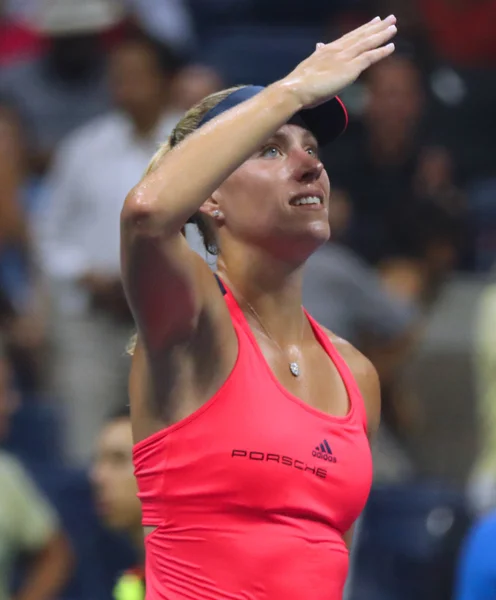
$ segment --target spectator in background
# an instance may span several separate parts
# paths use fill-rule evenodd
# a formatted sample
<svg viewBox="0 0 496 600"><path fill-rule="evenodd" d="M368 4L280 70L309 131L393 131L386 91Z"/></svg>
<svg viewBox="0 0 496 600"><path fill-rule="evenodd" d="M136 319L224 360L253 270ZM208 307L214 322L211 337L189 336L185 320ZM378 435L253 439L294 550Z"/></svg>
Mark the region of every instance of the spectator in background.
<svg viewBox="0 0 496 600"><path fill-rule="evenodd" d="M115 587L115 600L126 600L131 597L135 600L144 599L144 571L142 566L144 558L143 528L141 522L141 507L137 495L138 491L132 457L133 441L129 409L125 408L116 413L103 427L98 440L96 454L91 473L91 478L94 489L97 508L103 522L112 530L126 534L132 541L140 561L137 567L125 573Z"/></svg>
<svg viewBox="0 0 496 600"><path fill-rule="evenodd" d="M33 128L33 143L34 164L39 170L44 170L57 143L66 135L89 119L108 110L109 102L105 79L105 51L102 34L117 25L123 16L119 4L112 0L40 0L33 11L31 27L45 40L46 51L40 56L34 56L23 61L18 61L3 69L0 75L0 89L11 94L26 113Z"/></svg>
<svg viewBox="0 0 496 600"><path fill-rule="evenodd" d="M414 43L416 56L423 67L430 86L430 128L436 132L436 137L450 152L451 157L456 165L457 179L468 187L471 182L482 179L482 187L494 194L496 173L496 164L493 158L496 152L496 121L493 110L496 100L496 87L494 83L494 69L496 65L496 37L493 32L496 19L496 0L375 0L374 4L378 14L394 13L402 24L402 31L409 41ZM494 228L494 217L484 213L480 215L481 220L492 219ZM480 122L482 115L484 124L480 127L474 127L474 122ZM471 201L476 204L480 199L476 198ZM486 233L488 228L481 224Z"/></svg>
<svg viewBox="0 0 496 600"><path fill-rule="evenodd" d="M44 361L43 356L46 350L45 327L45 317L46 309L42 283L36 258L33 253L33 249L29 218L30 211L34 209L34 192L27 171L27 159L23 127L20 115L14 106L5 100L0 99L0 292L4 300L3 309L0 313L0 327L6 336L18 378L24 387L35 390L41 386Z"/></svg>
<svg viewBox="0 0 496 600"><path fill-rule="evenodd" d="M0 450L0 600L7 600L14 597L18 600L52 600L57 597L70 577L72 568L72 554L53 509L37 488L20 463L12 455ZM11 374L3 352L0 347L0 440L7 436L9 418L16 405L17 400L11 388ZM30 559L24 573L20 587L14 596L11 595L10 586L14 566L17 559L23 556Z"/></svg>
<svg viewBox="0 0 496 600"><path fill-rule="evenodd" d="M352 222L346 243L370 263L381 268L394 291L415 300L424 300L430 293L433 285L457 264L460 241L463 237L464 206L462 197L455 184L449 154L442 148L429 146L422 131L425 98L420 73L412 60L404 56L395 56L371 69L366 79L365 109L363 124L356 124L344 145L348 145L348 152L344 149L340 156L329 154L324 159L333 175L334 186L344 191L350 199L352 210Z"/></svg>
<svg viewBox="0 0 496 600"><path fill-rule="evenodd" d="M127 393L127 364L123 355L132 326L120 281L119 217L124 197L139 179L160 142L167 138L176 122L176 113L170 102L170 88L177 66L176 57L167 49L142 34L122 42L109 57L108 79L115 109L89 122L66 138L59 147L46 183L46 209L43 220L41 245L45 268L50 279L57 310L53 327L56 371L54 375L55 393L66 402L66 430L72 459L84 463L90 458L93 438L97 433L106 414L118 406Z"/></svg>

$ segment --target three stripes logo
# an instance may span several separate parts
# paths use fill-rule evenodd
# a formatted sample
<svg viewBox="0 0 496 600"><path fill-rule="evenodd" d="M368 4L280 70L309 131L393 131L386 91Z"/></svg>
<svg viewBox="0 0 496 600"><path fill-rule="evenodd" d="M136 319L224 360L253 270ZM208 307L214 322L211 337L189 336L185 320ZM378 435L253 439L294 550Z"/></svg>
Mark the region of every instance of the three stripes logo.
<svg viewBox="0 0 496 600"><path fill-rule="evenodd" d="M325 438L312 452L312 456L332 463L336 463L337 461L336 457L333 454L330 446L327 440Z"/></svg>

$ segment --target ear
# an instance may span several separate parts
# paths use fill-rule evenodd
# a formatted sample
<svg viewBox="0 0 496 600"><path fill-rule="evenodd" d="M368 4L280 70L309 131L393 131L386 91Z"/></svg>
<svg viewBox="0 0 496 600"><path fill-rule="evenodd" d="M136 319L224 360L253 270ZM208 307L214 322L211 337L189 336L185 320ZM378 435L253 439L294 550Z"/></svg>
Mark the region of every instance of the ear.
<svg viewBox="0 0 496 600"><path fill-rule="evenodd" d="M217 192L214 192L210 198L206 200L203 204L199 209L202 214L211 218L217 222L223 221L224 217L223 213L220 209L219 204L217 197Z"/></svg>

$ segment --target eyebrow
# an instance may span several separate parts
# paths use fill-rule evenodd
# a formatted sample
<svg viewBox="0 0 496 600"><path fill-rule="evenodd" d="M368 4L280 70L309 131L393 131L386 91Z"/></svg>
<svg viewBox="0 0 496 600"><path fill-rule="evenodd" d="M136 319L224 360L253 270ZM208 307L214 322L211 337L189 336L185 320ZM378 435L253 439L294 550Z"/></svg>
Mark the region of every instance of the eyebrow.
<svg viewBox="0 0 496 600"><path fill-rule="evenodd" d="M318 142L314 135L310 131L305 129L302 138L303 143L309 143L317 147L319 146ZM287 141L289 136L286 134L279 131L273 134L269 139L269 141L274 141L282 143Z"/></svg>

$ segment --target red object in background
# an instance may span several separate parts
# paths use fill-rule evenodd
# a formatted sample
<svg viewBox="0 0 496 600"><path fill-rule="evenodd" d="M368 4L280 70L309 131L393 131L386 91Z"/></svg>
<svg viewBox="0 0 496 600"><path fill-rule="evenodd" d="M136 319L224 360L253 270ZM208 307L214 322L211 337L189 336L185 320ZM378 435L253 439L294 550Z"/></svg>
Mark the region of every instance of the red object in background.
<svg viewBox="0 0 496 600"><path fill-rule="evenodd" d="M4 20L0 20L0 66L5 66L18 60L27 59L40 55L44 49L44 43L41 37L37 33L20 23Z"/></svg>
<svg viewBox="0 0 496 600"><path fill-rule="evenodd" d="M491 67L496 65L496 0L460 0L456 1L438 0L418 0L419 7L430 35L432 45L441 57L461 66L472 67Z"/></svg>

